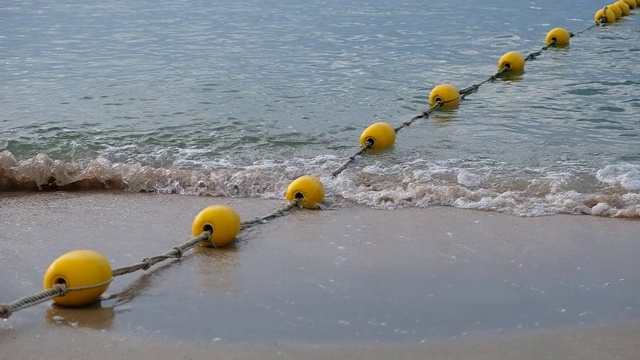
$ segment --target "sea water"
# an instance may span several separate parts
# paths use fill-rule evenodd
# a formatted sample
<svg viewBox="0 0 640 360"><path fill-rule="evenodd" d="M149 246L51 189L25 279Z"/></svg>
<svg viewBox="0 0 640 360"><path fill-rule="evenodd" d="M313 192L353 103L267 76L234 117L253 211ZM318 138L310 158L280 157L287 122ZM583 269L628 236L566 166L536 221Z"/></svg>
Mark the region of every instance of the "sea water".
<svg viewBox="0 0 640 360"><path fill-rule="evenodd" d="M607 4L597 1L414 1L273 0L235 1L40 1L6 1L0 4L0 190L51 190L116 189L122 191L280 199L291 180L306 174L316 175L325 183L328 208L357 204L378 208L423 207L441 205L533 216L563 213L640 218L640 70L640 21L637 9L614 25L591 27L595 11ZM577 34L566 49L550 48L526 64L525 73L485 83L453 110L437 112L401 130L392 149L358 156L338 177L330 174L358 150L361 131L374 122L385 121L395 127L428 109L429 91L441 83L452 83L460 89L486 80L496 73L498 59L510 50L527 54L542 49L547 31L561 26Z"/></svg>

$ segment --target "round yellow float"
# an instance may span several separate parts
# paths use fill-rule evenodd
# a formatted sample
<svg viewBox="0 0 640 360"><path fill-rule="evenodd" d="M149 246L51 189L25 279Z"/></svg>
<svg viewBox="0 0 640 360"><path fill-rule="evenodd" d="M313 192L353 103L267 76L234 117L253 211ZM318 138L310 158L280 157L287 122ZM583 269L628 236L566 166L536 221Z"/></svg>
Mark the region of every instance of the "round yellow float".
<svg viewBox="0 0 640 360"><path fill-rule="evenodd" d="M192 224L192 232L194 236L199 236L205 231L212 231L212 235L209 242L203 242L202 245L206 246L219 247L227 245L235 239L240 231L241 221L240 217L234 209L225 205L212 205L202 210L195 218Z"/></svg>
<svg viewBox="0 0 640 360"><path fill-rule="evenodd" d="M620 7L614 3L607 5L608 8L612 10L615 14L615 17L616 21L620 19L622 16L622 11Z"/></svg>
<svg viewBox="0 0 640 360"><path fill-rule="evenodd" d="M616 21L616 17L614 12L609 7L605 7L605 8L599 10L595 13L594 18L596 22L600 22L602 21L605 23L612 23Z"/></svg>
<svg viewBox="0 0 640 360"><path fill-rule="evenodd" d="M324 201L324 187L321 181L316 177L308 175L304 175L294 180L288 187L285 194L285 197L288 201L299 200L302 207L309 209L317 209L319 204Z"/></svg>
<svg viewBox="0 0 640 360"><path fill-rule="evenodd" d="M628 16L630 13L630 8L628 4L626 2L622 1L618 1L613 4L617 5L622 11L622 16Z"/></svg>
<svg viewBox="0 0 640 360"><path fill-rule="evenodd" d="M506 68L509 71L520 72L524 70L525 63L525 59L523 55L519 52L515 51L511 51L503 55L499 60L498 65L498 69L501 70Z"/></svg>
<svg viewBox="0 0 640 360"><path fill-rule="evenodd" d="M548 32L545 40L547 45L554 43L555 46L566 46L569 44L571 35L566 29L562 28L555 28Z"/></svg>
<svg viewBox="0 0 640 360"><path fill-rule="evenodd" d="M637 0L623 0L630 8L631 9L635 9L638 5L636 1Z"/></svg>
<svg viewBox="0 0 640 360"><path fill-rule="evenodd" d="M458 89L454 86L450 84L441 84L432 89L429 96L429 104L433 107L436 103L440 102L442 108L450 108L455 107L459 104L460 100L460 94Z"/></svg>
<svg viewBox="0 0 640 360"><path fill-rule="evenodd" d="M49 289L58 284L64 284L68 289L89 287L81 290L72 290L60 297L53 298L54 303L66 306L82 306L96 302L103 293L108 289L112 276L112 270L109 262L102 254L89 250L76 250L67 253L57 258L48 268L45 273L43 283L44 289Z"/></svg>
<svg viewBox="0 0 640 360"><path fill-rule="evenodd" d="M395 143L396 135L395 129L389 124L384 122L376 122L365 129L361 135L359 142L361 147L368 143L370 144L369 148L379 150L385 149L391 146Z"/></svg>

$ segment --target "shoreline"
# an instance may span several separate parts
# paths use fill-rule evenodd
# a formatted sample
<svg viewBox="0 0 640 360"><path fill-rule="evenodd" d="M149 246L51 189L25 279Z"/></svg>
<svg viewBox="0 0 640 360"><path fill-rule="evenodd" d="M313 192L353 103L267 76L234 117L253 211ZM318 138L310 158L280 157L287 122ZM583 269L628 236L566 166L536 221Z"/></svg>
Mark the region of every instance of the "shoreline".
<svg viewBox="0 0 640 360"><path fill-rule="evenodd" d="M112 297L92 308L62 309L44 303L15 313L0 325L0 345L23 358L39 358L39 350L26 345L36 337L42 341L77 346L70 338L77 336L87 343L86 353L111 345L139 355L156 352L155 358L174 358L160 351L170 346L193 347L185 352L197 357L209 352L235 358L276 358L282 352L284 358L345 357L384 359L392 352L411 359L426 351L445 359L474 354L479 349L501 358L529 353L534 345L546 347L553 358L570 358L573 353L592 359L608 358L612 352L631 359L640 348L629 340L640 335L639 282L636 263L640 253L635 220L563 215L532 218L451 208L380 210L355 207L328 211L295 210L285 216L243 231L234 245L220 249L195 248L179 260L166 261L144 271L116 278L104 295ZM158 255L189 239L192 218L203 208L216 202L231 205L245 220L264 215L281 206L283 201L101 192L77 193L58 192L0 196L0 263L5 275L0 281L3 304L40 290L45 268L62 253L84 247L101 252L117 267L132 264L147 256ZM98 359L108 359L109 354L100 354Z"/></svg>

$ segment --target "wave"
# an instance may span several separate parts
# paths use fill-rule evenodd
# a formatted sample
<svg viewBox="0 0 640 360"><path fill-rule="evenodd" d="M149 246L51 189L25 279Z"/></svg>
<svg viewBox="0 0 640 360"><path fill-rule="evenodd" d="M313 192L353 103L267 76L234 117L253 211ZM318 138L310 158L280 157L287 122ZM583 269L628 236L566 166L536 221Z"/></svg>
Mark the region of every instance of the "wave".
<svg viewBox="0 0 640 360"><path fill-rule="evenodd" d="M112 190L166 194L281 199L289 183L298 176L309 174L318 176L325 186L327 195L326 206L330 208L356 204L383 209L437 206L451 206L460 208L499 212L521 216L538 216L558 214L585 214L599 216L625 218L640 218L640 165L625 163L607 165L599 169L588 169L566 165L562 171L540 168L511 168L503 163L473 159L464 161L457 159L435 162L418 159L392 165L377 162L369 165L349 168L336 178L328 174L345 160L332 156L321 156L311 159L293 159L285 161L266 160L247 166L238 166L228 161L201 163L180 163L171 168L150 167L139 164L113 163L102 157L82 163L71 163L53 159L43 153L20 162L7 150L0 153L0 191L59 191Z"/></svg>

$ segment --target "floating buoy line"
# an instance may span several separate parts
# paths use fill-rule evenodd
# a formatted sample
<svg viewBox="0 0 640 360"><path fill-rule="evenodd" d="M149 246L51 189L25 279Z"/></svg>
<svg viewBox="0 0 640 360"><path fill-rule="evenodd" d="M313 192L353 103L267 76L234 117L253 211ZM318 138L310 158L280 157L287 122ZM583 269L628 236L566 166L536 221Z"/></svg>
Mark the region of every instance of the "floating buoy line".
<svg viewBox="0 0 640 360"><path fill-rule="evenodd" d="M115 277L141 270L145 270L164 260L181 258L185 252L197 246L221 247L233 242L242 230L287 214L295 208L317 209L324 200L325 192L322 182L316 176L304 175L291 182L285 193L286 205L265 216L242 222L238 213L231 207L224 205L212 205L200 211L194 219L192 225L193 238L161 255L145 258L139 262L129 266L113 269L107 259L100 253L90 250L75 250L58 257L46 270L43 281L44 290L32 295L23 297L7 304L0 304L0 318L8 318L16 311L51 300L58 305L72 307L79 307L94 303L99 300ZM397 133L417 120L429 118L430 114L440 109L449 109L457 107L467 96L478 91L482 85L496 80L506 73L518 74L523 72L526 62L535 59L545 51L554 47L566 47L572 37L596 27L613 23L626 16L640 5L640 0L620 0L598 10L594 15L595 22L585 29L572 33L562 28L555 28L548 32L545 38L545 46L539 50L525 55L517 51L511 51L505 54L499 59L497 72L481 82L459 90L453 85L445 83L434 87L429 94L429 108L420 114L396 127L384 122L376 122L365 129L359 139L360 149L331 174L336 177L360 156L364 155L368 150L385 150L395 143Z"/></svg>

